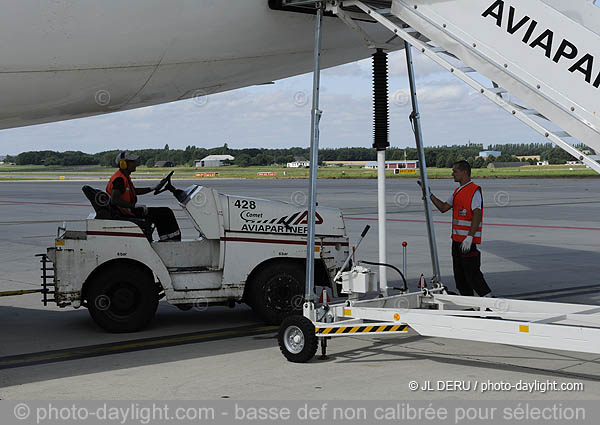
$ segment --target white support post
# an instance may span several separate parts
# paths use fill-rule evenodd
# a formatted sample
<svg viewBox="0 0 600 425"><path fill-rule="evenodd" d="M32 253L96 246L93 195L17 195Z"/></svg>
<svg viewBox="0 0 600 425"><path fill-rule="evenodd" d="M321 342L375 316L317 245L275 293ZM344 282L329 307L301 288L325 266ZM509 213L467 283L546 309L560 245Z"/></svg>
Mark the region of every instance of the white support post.
<svg viewBox="0 0 600 425"><path fill-rule="evenodd" d="M386 235L387 231L386 196L386 171L385 167L386 157L386 151L384 150L377 151L378 169L378 225L379 247L379 263L383 264L387 264L387 242ZM379 276L380 288L385 296L388 296L387 271L386 266L379 265Z"/></svg>

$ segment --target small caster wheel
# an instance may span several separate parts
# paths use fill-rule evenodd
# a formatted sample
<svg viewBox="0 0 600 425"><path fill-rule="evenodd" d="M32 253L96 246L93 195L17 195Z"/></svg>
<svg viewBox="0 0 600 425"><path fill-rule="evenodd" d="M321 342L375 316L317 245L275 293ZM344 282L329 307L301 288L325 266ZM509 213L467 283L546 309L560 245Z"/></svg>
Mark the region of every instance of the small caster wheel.
<svg viewBox="0 0 600 425"><path fill-rule="evenodd" d="M315 333L315 327L312 321L303 316L288 316L281 324L278 336L278 340L281 351L288 361L296 363L304 363L309 361L315 356L318 346L318 340Z"/></svg>

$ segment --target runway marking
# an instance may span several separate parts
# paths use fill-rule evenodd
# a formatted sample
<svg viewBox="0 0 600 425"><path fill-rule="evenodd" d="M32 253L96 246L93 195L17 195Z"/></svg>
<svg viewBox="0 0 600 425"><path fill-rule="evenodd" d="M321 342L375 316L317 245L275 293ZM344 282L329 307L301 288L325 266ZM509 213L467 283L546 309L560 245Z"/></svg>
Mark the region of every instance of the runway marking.
<svg viewBox="0 0 600 425"><path fill-rule="evenodd" d="M584 286L572 288L567 288L551 289L547 290L503 296L505 298L509 298L529 300L559 298L571 295L584 295L596 293L600 293L600 285L591 285L587 286Z"/></svg>
<svg viewBox="0 0 600 425"><path fill-rule="evenodd" d="M20 290L8 291L0 292L0 297L16 296L20 295L24 295L36 293L41 293L42 291L41 289L37 289L33 290Z"/></svg>
<svg viewBox="0 0 600 425"><path fill-rule="evenodd" d="M278 330L277 326L248 326L218 330L212 330L183 334L117 342L105 344L70 348L50 351L0 357L0 370L51 363L116 354L153 349L170 347L189 344L259 335L271 333Z"/></svg>
<svg viewBox="0 0 600 425"><path fill-rule="evenodd" d="M509 208L528 207L551 206L571 205L588 204L595 204L600 203L600 200L587 200L575 201L581 199L589 199L587 198L576 197L574 198L561 198L564 199L570 199L574 201L566 202L559 202L539 203L517 204L512 204L503 206L497 205L487 205L485 209ZM341 208L345 211L355 211L360 210L373 209L373 206L365 206L361 207L351 207ZM422 213L424 211L421 209L409 209L404 208L395 211L391 210L391 213L410 212L418 212ZM389 207L393 207L397 204L388 202L385 204ZM545 199L540 199L541 202Z"/></svg>
<svg viewBox="0 0 600 425"><path fill-rule="evenodd" d="M12 201L0 200L0 205L41 205L64 206L88 207L91 208L91 204L76 204L72 203L52 202L43 202L21 201Z"/></svg>
<svg viewBox="0 0 600 425"><path fill-rule="evenodd" d="M579 230L600 231L600 227L588 227L566 226L537 225L523 224L509 224L489 223L485 222L483 226L509 227L524 228L537 228L544 229L567 230ZM387 219L388 222L396 222L419 223L425 223L425 220L397 219ZM358 217L344 217L345 220L364 221L378 221L378 218ZM451 224L451 221L440 221L438 220L433 223L440 224Z"/></svg>
<svg viewBox="0 0 600 425"><path fill-rule="evenodd" d="M0 222L0 226L18 225L39 224L45 224L68 223L75 223L86 222L86 219L77 219L63 220L57 219L55 220L46 220L24 221L10 221Z"/></svg>
<svg viewBox="0 0 600 425"><path fill-rule="evenodd" d="M88 203L89 204L66 203L58 202L39 202L27 201L5 200L0 200L0 206L7 205L7 206L14 205L36 205L59 206L64 206L83 207L87 207L92 208L92 205ZM172 208L173 211L183 212L185 210L181 209Z"/></svg>
<svg viewBox="0 0 600 425"><path fill-rule="evenodd" d="M6 282L17 283L35 286L37 287L40 285L37 283L35 283L17 280L0 277L0 282Z"/></svg>

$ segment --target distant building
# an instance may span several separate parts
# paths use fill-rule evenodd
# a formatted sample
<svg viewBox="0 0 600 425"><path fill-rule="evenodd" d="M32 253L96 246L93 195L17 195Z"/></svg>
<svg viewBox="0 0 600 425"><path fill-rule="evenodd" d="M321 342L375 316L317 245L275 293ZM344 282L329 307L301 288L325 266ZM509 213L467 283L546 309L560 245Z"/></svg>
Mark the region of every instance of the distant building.
<svg viewBox="0 0 600 425"><path fill-rule="evenodd" d="M7 156L0 156L0 165L3 165L5 161L6 157Z"/></svg>
<svg viewBox="0 0 600 425"><path fill-rule="evenodd" d="M497 157L496 158L501 156L501 152L497 151L481 151L478 156L482 158L487 158L491 156Z"/></svg>
<svg viewBox="0 0 600 425"><path fill-rule="evenodd" d="M569 165L583 165L583 161L575 160L571 160L573 161L567 161L566 164Z"/></svg>
<svg viewBox="0 0 600 425"><path fill-rule="evenodd" d="M408 160L406 161L386 161L386 169L419 169L419 160ZM372 161L365 164L364 168L369 169L377 169L379 164L375 161Z"/></svg>
<svg viewBox="0 0 600 425"><path fill-rule="evenodd" d="M363 167L370 161L324 161L325 166L354 166Z"/></svg>
<svg viewBox="0 0 600 425"><path fill-rule="evenodd" d="M219 167L224 165L228 161L233 161L236 159L230 155L209 155L203 159L194 161L197 168L206 167Z"/></svg>
<svg viewBox="0 0 600 425"><path fill-rule="evenodd" d="M293 162L287 163L287 167L290 168L309 168L310 166L310 161L307 160L303 158L296 158Z"/></svg>
<svg viewBox="0 0 600 425"><path fill-rule="evenodd" d="M494 162L489 164L487 168L491 169L502 168L516 168L520 167L527 166L530 164L526 162Z"/></svg>
<svg viewBox="0 0 600 425"><path fill-rule="evenodd" d="M546 160L542 161L541 160L536 163L537 166L545 166L549 165L549 161Z"/></svg>
<svg viewBox="0 0 600 425"><path fill-rule="evenodd" d="M155 167L159 167L164 168L174 167L174 163L170 161L157 161L154 165Z"/></svg>
<svg viewBox="0 0 600 425"><path fill-rule="evenodd" d="M520 160L527 160L540 161L541 159L540 155L519 156L517 156L519 155L515 156Z"/></svg>

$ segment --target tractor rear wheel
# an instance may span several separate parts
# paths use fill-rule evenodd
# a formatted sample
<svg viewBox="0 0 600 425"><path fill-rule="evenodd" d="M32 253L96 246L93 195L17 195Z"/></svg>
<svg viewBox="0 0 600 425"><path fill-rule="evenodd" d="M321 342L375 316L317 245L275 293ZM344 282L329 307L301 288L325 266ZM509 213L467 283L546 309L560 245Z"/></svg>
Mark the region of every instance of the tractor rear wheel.
<svg viewBox="0 0 600 425"><path fill-rule="evenodd" d="M87 305L91 316L96 323L108 332L117 333L137 332L149 324L155 315L158 306L159 298L158 290L151 272L143 267L133 264L122 263L105 269L96 274L88 284L87 293Z"/></svg>
<svg viewBox="0 0 600 425"><path fill-rule="evenodd" d="M278 261L264 267L253 277L248 298L249 304L262 320L270 324L280 324L287 316L302 314L302 307L304 302L305 272L302 262L288 261Z"/></svg>

